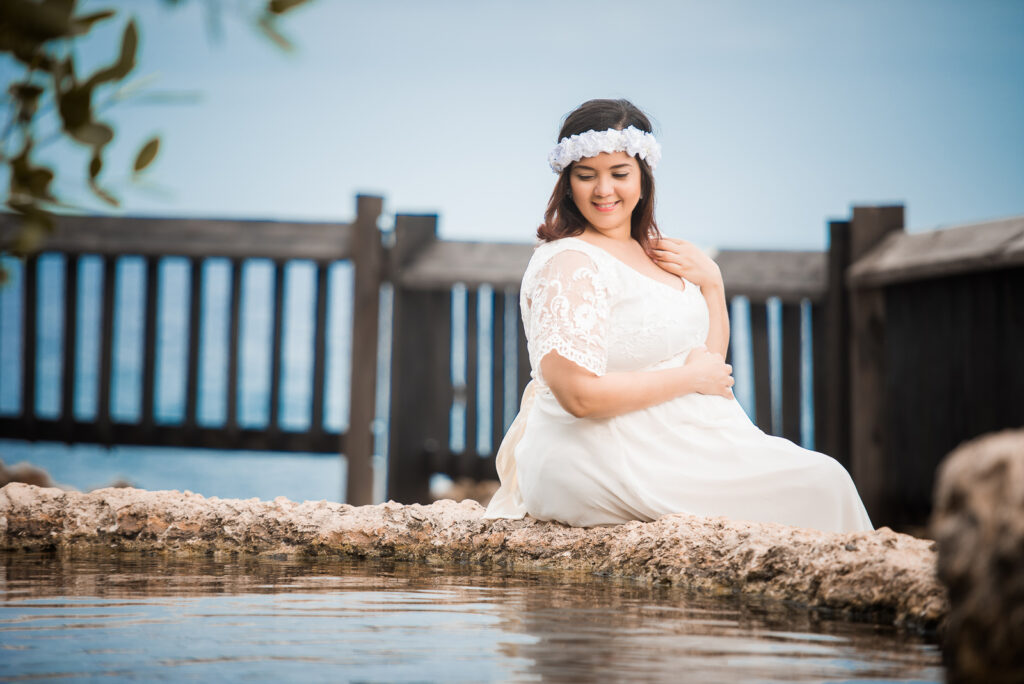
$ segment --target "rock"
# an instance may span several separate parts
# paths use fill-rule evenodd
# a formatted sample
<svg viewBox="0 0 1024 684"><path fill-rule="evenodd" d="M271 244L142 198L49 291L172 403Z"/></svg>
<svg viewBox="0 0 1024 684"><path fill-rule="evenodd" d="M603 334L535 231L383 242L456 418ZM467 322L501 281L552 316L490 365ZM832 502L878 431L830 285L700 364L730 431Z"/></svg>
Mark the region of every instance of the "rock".
<svg viewBox="0 0 1024 684"><path fill-rule="evenodd" d="M6 551L55 549L68 555L123 550L185 554L308 554L382 558L438 563L476 563L509 569L570 571L680 586L704 592L759 595L835 611L842 614L922 629L935 628L947 611L945 593L934 575L935 554L932 543L883 529L873 532L838 534L791 527L676 514L652 522L583 529L531 519L482 521L483 507L472 501L440 501L427 506L389 503L358 507L321 501L296 503L280 497L271 502L209 498L186 492L110 488L82 494L13 483L0 490L0 547Z"/></svg>
<svg viewBox="0 0 1024 684"><path fill-rule="evenodd" d="M474 500L485 508L500 486L500 482L496 480L489 480L477 481L471 478L461 478L451 483L446 490L433 497L434 500L452 499L458 503L468 499Z"/></svg>
<svg viewBox="0 0 1024 684"><path fill-rule="evenodd" d="M1024 682L1024 430L1013 430L983 437L961 445L939 467L931 529L938 546L938 576L947 588L951 606L943 637L950 682Z"/></svg>
<svg viewBox="0 0 1024 684"><path fill-rule="evenodd" d="M8 467L0 459L0 487L12 482L19 482L44 487L54 487L55 485L49 475L45 470L24 462Z"/></svg>

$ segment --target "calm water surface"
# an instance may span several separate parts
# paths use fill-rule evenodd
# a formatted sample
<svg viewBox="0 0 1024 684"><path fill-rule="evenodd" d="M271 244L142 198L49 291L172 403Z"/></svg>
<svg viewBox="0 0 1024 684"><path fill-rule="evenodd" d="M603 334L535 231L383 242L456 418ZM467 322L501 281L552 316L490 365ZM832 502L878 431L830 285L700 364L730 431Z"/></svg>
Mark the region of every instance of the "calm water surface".
<svg viewBox="0 0 1024 684"><path fill-rule="evenodd" d="M890 628L823 619L808 611L755 601L694 596L677 589L649 587L589 577L487 573L474 568L321 560L172 560L130 554L83 561L23 554L0 556L0 677L9 681L67 678L86 680L445 681L942 681L940 654L931 642Z"/></svg>

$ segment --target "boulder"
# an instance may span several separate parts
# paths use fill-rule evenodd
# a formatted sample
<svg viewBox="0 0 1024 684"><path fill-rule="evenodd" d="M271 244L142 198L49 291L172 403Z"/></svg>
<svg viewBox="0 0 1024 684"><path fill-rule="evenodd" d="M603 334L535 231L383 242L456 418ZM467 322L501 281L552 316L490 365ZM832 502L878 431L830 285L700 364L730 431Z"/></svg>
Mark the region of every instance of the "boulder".
<svg viewBox="0 0 1024 684"><path fill-rule="evenodd" d="M947 588L951 607L943 633L944 651L951 682L1024 682L1024 430L1012 430L986 436L961 445L948 456L938 471L931 530L938 545L938 576Z"/></svg>
<svg viewBox="0 0 1024 684"><path fill-rule="evenodd" d="M396 559L432 563L474 563L507 569L562 571L632 579L640 582L674 585L708 593L758 595L859 618L893 623L917 629L933 629L947 612L945 593L935 578L933 543L888 530L839 534L785 526L676 514L653 521L585 529L531 519L489 521L481 519L484 510L477 502L444 500L429 505L388 503L357 507L323 501L296 503L281 497L271 501L208 498L189 492L107 488L85 494L12 483L0 490L0 548L10 552L48 549L71 555L122 550L184 554L307 554Z"/></svg>

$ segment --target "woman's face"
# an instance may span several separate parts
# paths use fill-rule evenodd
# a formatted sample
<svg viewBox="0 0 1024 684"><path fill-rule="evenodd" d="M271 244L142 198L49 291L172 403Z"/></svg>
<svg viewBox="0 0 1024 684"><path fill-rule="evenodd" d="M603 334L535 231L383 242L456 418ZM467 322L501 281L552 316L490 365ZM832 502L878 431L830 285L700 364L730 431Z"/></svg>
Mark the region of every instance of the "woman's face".
<svg viewBox="0 0 1024 684"><path fill-rule="evenodd" d="M573 201L590 226L606 236L621 239L630 238L631 216L641 196L641 174L638 163L634 157L623 151L618 151L585 158L575 163L570 172L570 184Z"/></svg>

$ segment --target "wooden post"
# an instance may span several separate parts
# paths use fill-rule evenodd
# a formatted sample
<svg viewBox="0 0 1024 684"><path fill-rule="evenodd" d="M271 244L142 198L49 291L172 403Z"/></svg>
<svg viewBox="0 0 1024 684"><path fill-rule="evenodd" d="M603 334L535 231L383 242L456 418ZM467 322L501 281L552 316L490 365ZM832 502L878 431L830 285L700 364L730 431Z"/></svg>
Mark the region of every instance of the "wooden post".
<svg viewBox="0 0 1024 684"><path fill-rule="evenodd" d="M815 406L816 428L820 426L820 432L816 429L816 449L833 457L846 467L850 469L850 420L849 307L845 281L845 272L850 263L850 225L848 221L830 221L829 226L829 242L825 301L821 312L823 333L814 337L815 355Z"/></svg>
<svg viewBox="0 0 1024 684"><path fill-rule="evenodd" d="M390 252L389 269L394 288L393 307L389 453L388 458L388 498L404 503L429 502L429 480L432 464L442 452L447 452L449 433L448 426L453 393L451 379L451 289L421 290L405 287L402 282L402 271L418 253L436 239L436 215L415 216L401 215L396 217L394 245Z"/></svg>
<svg viewBox="0 0 1024 684"><path fill-rule="evenodd" d="M379 197L359 195L357 199L357 215L353 226L354 254L354 292L351 367L350 418L345 443L347 470L345 501L353 505L373 504L373 471L372 466L373 444L372 424L375 417L380 284L382 280L382 244L377 222L382 210L383 200Z"/></svg>
<svg viewBox="0 0 1024 684"><path fill-rule="evenodd" d="M878 287L849 290L850 356L850 390L851 471L866 507L876 525L887 525L892 513L885 494L887 481L892 475L886 468L883 437L887 405L885 391L885 302L883 289ZM854 263L882 241L891 232L902 230L904 221L904 208L898 206L854 207L850 230L850 262Z"/></svg>

